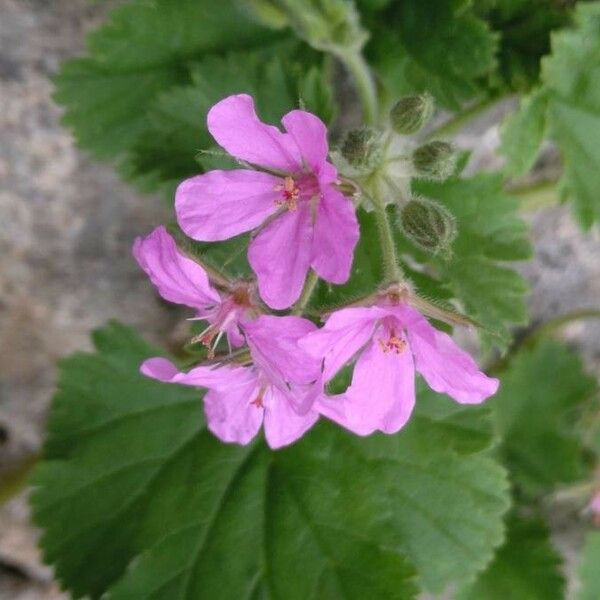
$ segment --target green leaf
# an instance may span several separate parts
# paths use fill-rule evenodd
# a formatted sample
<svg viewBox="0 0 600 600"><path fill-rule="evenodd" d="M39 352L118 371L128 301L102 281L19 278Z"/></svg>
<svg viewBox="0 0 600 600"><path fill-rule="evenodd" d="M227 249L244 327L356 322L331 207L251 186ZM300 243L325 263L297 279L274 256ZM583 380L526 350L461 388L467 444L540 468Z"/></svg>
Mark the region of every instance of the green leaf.
<svg viewBox="0 0 600 600"><path fill-rule="evenodd" d="M577 3L574 19L576 27L554 34L552 38L552 54L542 61L542 78L549 97L548 120L550 136L560 149L564 163L564 173L561 183L564 195L575 199L575 212L585 228L600 218L600 198L597 191L600 186L600 87L600 2Z"/></svg>
<svg viewBox="0 0 600 600"><path fill-rule="evenodd" d="M452 581L466 581L487 564L502 538L502 516L508 505L505 472L481 450L490 444L489 422L484 412L473 418L465 408L440 409L431 398L400 435L359 438L323 421L300 442L280 452L269 452L260 440L247 447L219 443L204 426L200 391L156 383L137 374L140 361L156 352L125 327L113 324L95 334L96 352L63 360L60 387L52 408L44 460L38 469L32 501L36 522L45 529L41 542L46 560L55 566L58 578L77 598L86 594L95 598L108 591L112 600L123 598L366 598L408 599L416 597L412 563L426 587L439 591Z"/></svg>
<svg viewBox="0 0 600 600"><path fill-rule="evenodd" d="M561 570L561 558L551 544L548 528L541 519L521 518L513 514L508 523L507 540L497 553L494 560L473 584L459 593L456 600L524 600L563 600L565 591L565 582Z"/></svg>
<svg viewBox="0 0 600 600"><path fill-rule="evenodd" d="M78 143L99 158L114 158L129 148L146 129L148 121L147 110L160 92L189 81L187 64L207 54L263 45L276 35L256 24L236 0L177 0L135 0L113 10L107 23L88 36L88 56L64 63L56 79L56 100L66 108L64 123L73 128Z"/></svg>
<svg viewBox="0 0 600 600"><path fill-rule="evenodd" d="M576 600L596 600L600 595L600 570L598 566L600 563L600 531L587 533L584 546L577 572L579 586L576 595Z"/></svg>
<svg viewBox="0 0 600 600"><path fill-rule="evenodd" d="M502 140L501 151L507 158L506 170L511 174L517 176L523 175L529 171L533 165L546 134L546 115L548 98L543 88L522 99L519 110L508 117L502 128Z"/></svg>
<svg viewBox="0 0 600 600"><path fill-rule="evenodd" d="M368 21L372 34L367 51L390 96L394 97L429 91L441 105L457 110L461 103L478 93L481 88L477 80L492 71L495 65L494 55L497 48L497 38L485 21L475 15L470 0L433 0L425 3L420 0L407 0L391 3Z"/></svg>
<svg viewBox="0 0 600 600"><path fill-rule="evenodd" d="M585 477L588 467L582 441L575 424L578 411L582 410L586 402L598 390L597 381L585 372L581 359L558 343L550 341L543 341L532 348L523 348L511 360L506 371L502 376L502 384L498 393L490 402L496 411L499 431L503 440L500 451L515 481L526 494L534 496L548 491L560 484L575 482Z"/></svg>
<svg viewBox="0 0 600 600"><path fill-rule="evenodd" d="M507 89L522 92L526 92L539 83L540 69L540 59L550 51L550 36L552 31L566 26L569 22L573 3L550 0L536 0L533 7L530 0L478 0L475 4L475 10L489 22L492 29L500 34L500 45L498 51L498 71L491 76L490 86L503 91Z"/></svg>
<svg viewBox="0 0 600 600"><path fill-rule="evenodd" d="M494 335L484 334L484 340L504 348L511 338L510 326L527 322L525 298L527 287L522 277L517 272L497 261L525 260L532 255L525 224L517 215L518 202L503 192L501 176L482 173L469 179L451 179L442 183L428 182L416 182L415 191L443 203L457 219L458 236L452 247L452 257L447 260L437 259L436 264L440 276L463 305L467 313Z"/></svg>
<svg viewBox="0 0 600 600"><path fill-rule="evenodd" d="M224 97L236 93L247 93L253 96L261 118L272 123L278 123L282 116L302 102L307 109L318 114L328 122L333 116L333 102L327 74L321 65L308 68L295 57L298 50L297 44L275 45L270 52L235 52L223 57L207 57L192 66L192 85L171 88L159 96L149 111L145 130L133 146L128 158L128 175L133 178L150 176L152 181L175 184L183 179L215 166L213 156L200 154L202 150L211 149L215 144L206 127L206 115L211 106ZM229 161L230 165L240 167L233 161Z"/></svg>

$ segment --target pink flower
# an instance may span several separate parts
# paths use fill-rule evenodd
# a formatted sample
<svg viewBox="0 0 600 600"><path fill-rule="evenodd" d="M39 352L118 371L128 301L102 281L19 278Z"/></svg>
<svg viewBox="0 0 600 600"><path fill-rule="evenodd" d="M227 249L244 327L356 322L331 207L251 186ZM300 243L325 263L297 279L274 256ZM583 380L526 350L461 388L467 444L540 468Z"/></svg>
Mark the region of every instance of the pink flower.
<svg viewBox="0 0 600 600"><path fill-rule="evenodd" d="M208 321L211 325L193 339L209 347L212 354L223 333L227 335L230 345L236 347L241 346L244 340L239 330L239 322L252 311L249 285L242 283L238 284L231 289L229 294L222 295L211 286L207 273L200 264L180 253L173 239L163 227L158 227L144 239L140 238L136 239L133 248L134 257L156 287L159 294L167 301L192 307L196 310L196 319Z"/></svg>
<svg viewBox="0 0 600 600"><path fill-rule="evenodd" d="M351 384L344 394L333 398L326 404L320 403L321 413L360 435L367 435L377 430L394 434L408 422L415 403L415 368L434 391L447 394L460 403L473 404L480 403L498 390L499 381L483 374L470 356L459 348L448 335L433 328L421 314L404 304L374 306L366 308L346 308L332 314L322 329L310 333L299 342L301 347L324 364L323 378L326 383L350 360L357 357Z"/></svg>
<svg viewBox="0 0 600 600"><path fill-rule="evenodd" d="M184 181L177 189L175 203L178 221L183 231L194 239L204 241L222 240L259 228L249 247L248 256L250 264L257 276L260 295L269 306L276 309L286 309L299 298L308 269L312 267L321 278L336 284L344 283L349 277L353 254L359 235L358 225L352 203L334 187L338 172L327 160L328 148L326 127L318 117L305 111L293 110L281 119L287 133L260 121L256 114L252 98L244 93L227 97L212 107L207 116L208 129L218 143L233 156L263 170L239 169L227 171L215 170Z"/></svg>
<svg viewBox="0 0 600 600"><path fill-rule="evenodd" d="M271 448L279 448L295 441L314 425L319 415L314 405L322 389L319 362L301 350L297 344L298 339L315 330L315 326L308 320L292 316L282 317L262 316L254 321L244 322L241 326L249 346L252 362L250 366L232 365L209 366L202 365L192 369L188 373L179 372L171 362L163 358L152 358L143 363L140 370L144 375L161 381L205 388L209 390L204 399L205 413L209 428L221 441L247 444L252 440L264 422L266 440Z"/></svg>

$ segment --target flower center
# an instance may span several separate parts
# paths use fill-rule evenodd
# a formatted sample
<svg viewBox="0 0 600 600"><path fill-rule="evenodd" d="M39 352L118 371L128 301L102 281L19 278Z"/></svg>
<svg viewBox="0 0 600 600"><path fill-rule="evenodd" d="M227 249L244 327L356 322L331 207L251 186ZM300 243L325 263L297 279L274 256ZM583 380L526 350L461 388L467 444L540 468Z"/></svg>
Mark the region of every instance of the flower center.
<svg viewBox="0 0 600 600"><path fill-rule="evenodd" d="M260 391L259 393L255 399L251 401L251 404L258 408L264 408L262 391L261 393Z"/></svg>
<svg viewBox="0 0 600 600"><path fill-rule="evenodd" d="M212 324L199 334L193 337L190 341L191 344L200 343L208 349L208 358L212 360L215 356L216 348L224 332L223 330L220 330L218 324Z"/></svg>
<svg viewBox="0 0 600 600"><path fill-rule="evenodd" d="M383 338L379 338L378 342L381 349L386 354L391 352L397 354L402 354L405 350L407 346L406 341L399 337L392 331L388 339Z"/></svg>
<svg viewBox="0 0 600 600"><path fill-rule="evenodd" d="M264 396L266 389L266 385L263 383L260 388L257 394L256 398L255 398L249 403L252 405L256 407L256 408L260 408L264 409Z"/></svg>
<svg viewBox="0 0 600 600"><path fill-rule="evenodd" d="M300 189L293 177L289 176L286 176L283 184L277 184L274 188L275 191L282 192L282 197L275 201L278 206L283 206L292 211L297 209L297 205L300 195Z"/></svg>
<svg viewBox="0 0 600 600"><path fill-rule="evenodd" d="M293 211L297 210L299 201L309 199L320 196L320 190L318 182L314 175L308 174L298 179L288 175L284 178L283 182L274 186L274 191L281 193L280 197L275 201L276 205L287 209Z"/></svg>

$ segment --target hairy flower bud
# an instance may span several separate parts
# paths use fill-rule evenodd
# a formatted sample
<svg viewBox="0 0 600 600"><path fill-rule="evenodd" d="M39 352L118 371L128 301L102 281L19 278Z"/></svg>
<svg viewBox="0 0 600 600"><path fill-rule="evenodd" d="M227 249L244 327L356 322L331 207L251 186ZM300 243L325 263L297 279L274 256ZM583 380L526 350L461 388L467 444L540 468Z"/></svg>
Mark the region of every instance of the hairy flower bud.
<svg viewBox="0 0 600 600"><path fill-rule="evenodd" d="M431 95L425 94L404 97L398 100L390 112L390 120L394 131L401 135L411 135L417 132L429 121L433 114L434 108L434 103Z"/></svg>
<svg viewBox="0 0 600 600"><path fill-rule="evenodd" d="M341 147L341 153L344 159L356 170L362 172L369 172L381 161L383 150L382 136L380 131L370 127L362 127L357 129L351 130L347 133Z"/></svg>
<svg viewBox="0 0 600 600"><path fill-rule="evenodd" d="M450 143L438 140L434 140L418 147L413 153L412 160L417 177L435 180L442 180L446 179L452 175L456 168L458 157L455 147Z"/></svg>
<svg viewBox="0 0 600 600"><path fill-rule="evenodd" d="M435 254L447 254L453 241L455 240L457 233L455 218L444 206L432 200L425 198L416 197L412 199L401 209L399 217L400 226L404 234L409 240L422 249Z"/></svg>

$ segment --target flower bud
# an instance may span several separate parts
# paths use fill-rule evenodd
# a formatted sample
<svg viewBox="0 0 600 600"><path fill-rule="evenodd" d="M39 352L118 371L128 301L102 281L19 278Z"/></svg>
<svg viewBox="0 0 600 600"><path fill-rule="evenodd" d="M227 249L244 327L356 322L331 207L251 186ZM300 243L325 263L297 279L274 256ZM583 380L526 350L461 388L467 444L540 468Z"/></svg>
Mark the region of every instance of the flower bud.
<svg viewBox="0 0 600 600"><path fill-rule="evenodd" d="M416 172L416 176L422 178L436 180L444 180L451 176L456 170L458 155L455 148L452 144L442 141L435 140L420 146L413 152L412 158L413 166Z"/></svg>
<svg viewBox="0 0 600 600"><path fill-rule="evenodd" d="M344 159L356 170L362 172L369 172L381 162L383 150L383 145L381 132L371 127L362 127L357 129L351 130L347 133L341 147L341 153Z"/></svg>
<svg viewBox="0 0 600 600"><path fill-rule="evenodd" d="M433 254L447 254L453 241L455 240L457 233L455 218L444 206L432 200L425 198L415 197L402 207L399 217L400 226L405 236L418 247Z"/></svg>
<svg viewBox="0 0 600 600"><path fill-rule="evenodd" d="M399 99L391 110L390 114L390 118L393 130L400 135L411 135L417 132L429 121L433 114L434 108L434 103L431 95L426 93L421 95L410 96Z"/></svg>

